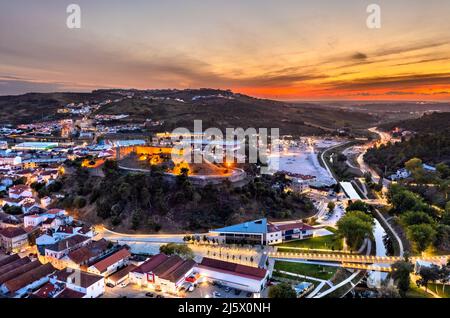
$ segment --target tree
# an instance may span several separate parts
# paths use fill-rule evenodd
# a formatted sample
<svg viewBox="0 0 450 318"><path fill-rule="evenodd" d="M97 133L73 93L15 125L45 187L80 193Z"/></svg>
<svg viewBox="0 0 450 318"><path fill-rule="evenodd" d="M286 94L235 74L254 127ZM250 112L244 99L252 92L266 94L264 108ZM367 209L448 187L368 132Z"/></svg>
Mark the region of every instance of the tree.
<svg viewBox="0 0 450 318"><path fill-rule="evenodd" d="M80 196L78 196L74 199L73 204L74 206L79 209L84 207L85 206L87 202L85 198Z"/></svg>
<svg viewBox="0 0 450 318"><path fill-rule="evenodd" d="M160 248L160 252L165 254L168 255L177 255L184 258L188 258L190 259L194 258L194 254L191 248L184 244L168 243L169 244L161 245Z"/></svg>
<svg viewBox="0 0 450 318"><path fill-rule="evenodd" d="M364 202L360 200L356 200L356 201L350 203L346 209L347 212L352 211L358 211L369 212L369 205Z"/></svg>
<svg viewBox="0 0 450 318"><path fill-rule="evenodd" d="M419 210L426 211L428 207L424 202L422 197L398 185L392 185L389 190L388 197L389 202L393 205L393 211L399 214L408 211L417 211Z"/></svg>
<svg viewBox="0 0 450 318"><path fill-rule="evenodd" d="M395 282L399 291L402 296L405 296L406 292L409 290L410 286L410 275L413 271L414 266L408 261L398 261L392 265L392 278Z"/></svg>
<svg viewBox="0 0 450 318"><path fill-rule="evenodd" d="M23 212L22 208L19 206L10 206L6 204L3 207L4 212L11 215L21 215Z"/></svg>
<svg viewBox="0 0 450 318"><path fill-rule="evenodd" d="M436 169L442 179L446 179L450 177L450 167L444 163L440 163L436 165Z"/></svg>
<svg viewBox="0 0 450 318"><path fill-rule="evenodd" d="M443 212L442 219L442 223L447 224L445 225L450 225L450 202L449 200L446 204L444 214Z"/></svg>
<svg viewBox="0 0 450 318"><path fill-rule="evenodd" d="M421 159L417 158L413 158L411 159L405 163L405 168L412 173L416 170L422 168L423 168L423 163Z"/></svg>
<svg viewBox="0 0 450 318"><path fill-rule="evenodd" d="M436 235L436 230L429 224L417 224L407 227L407 235L408 239L412 242L415 249L418 253L422 253L424 251L432 244L435 239Z"/></svg>
<svg viewBox="0 0 450 318"><path fill-rule="evenodd" d="M332 201L330 201L327 206L328 210L331 212L333 212L335 208L335 203Z"/></svg>
<svg viewBox="0 0 450 318"><path fill-rule="evenodd" d="M429 267L422 267L419 272L419 274L420 278L416 282L418 286L424 286L427 290L428 288L428 283L430 282L434 282L439 279L439 267L435 265L433 265Z"/></svg>
<svg viewBox="0 0 450 318"><path fill-rule="evenodd" d="M279 283L279 284L271 286L269 289L269 298L296 298L297 296L295 291L290 284L286 283Z"/></svg>
<svg viewBox="0 0 450 318"><path fill-rule="evenodd" d="M347 243L351 248L353 250L357 250L362 243L365 237L372 235L374 226L374 221L373 217L361 211L350 211L343 216L337 223L338 230L338 234L345 238Z"/></svg>
<svg viewBox="0 0 450 318"><path fill-rule="evenodd" d="M131 224L131 228L134 230L137 230L139 228L142 216L142 214L140 210L135 210L132 214Z"/></svg>
<svg viewBox="0 0 450 318"><path fill-rule="evenodd" d="M450 267L449 265L445 265L441 267L439 271L439 279L442 284L442 293L444 294L446 284L450 281Z"/></svg>
<svg viewBox="0 0 450 318"><path fill-rule="evenodd" d="M419 224L434 224L435 222L432 217L430 217L427 213L420 211L407 211L400 216L401 223L405 226L409 226Z"/></svg>

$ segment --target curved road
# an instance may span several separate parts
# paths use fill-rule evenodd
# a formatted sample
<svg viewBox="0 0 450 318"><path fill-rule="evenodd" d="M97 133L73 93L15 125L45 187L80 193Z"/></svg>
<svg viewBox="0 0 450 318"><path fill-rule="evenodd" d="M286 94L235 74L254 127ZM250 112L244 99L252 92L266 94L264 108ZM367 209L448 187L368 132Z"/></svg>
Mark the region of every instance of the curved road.
<svg viewBox="0 0 450 318"><path fill-rule="evenodd" d="M396 232L378 209L374 209L383 227L388 228L389 232L393 234L398 243L400 256L404 256L404 249L402 241ZM358 163L362 172L370 172L374 181L377 182L379 181L380 177L375 170L372 169L364 160L364 155L371 144L368 144L365 151L360 154L357 158ZM374 128L367 129L371 132L377 133L380 137L380 142L384 144L391 140L389 134L379 131L375 126ZM383 193L386 193L390 182L384 178L383 183ZM368 199L366 195L364 195L366 199Z"/></svg>

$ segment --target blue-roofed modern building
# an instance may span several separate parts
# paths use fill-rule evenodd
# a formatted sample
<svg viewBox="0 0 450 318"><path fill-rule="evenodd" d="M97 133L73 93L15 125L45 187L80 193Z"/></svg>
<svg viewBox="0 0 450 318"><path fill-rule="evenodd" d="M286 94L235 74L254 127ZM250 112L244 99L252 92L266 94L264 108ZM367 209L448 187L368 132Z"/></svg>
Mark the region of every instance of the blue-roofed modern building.
<svg viewBox="0 0 450 318"><path fill-rule="evenodd" d="M313 236L314 228L301 222L282 224L283 225L269 223L266 218L250 221L209 231L210 236L216 236L222 242L226 244L241 244L264 245L271 245L281 243L284 241L309 238Z"/></svg>

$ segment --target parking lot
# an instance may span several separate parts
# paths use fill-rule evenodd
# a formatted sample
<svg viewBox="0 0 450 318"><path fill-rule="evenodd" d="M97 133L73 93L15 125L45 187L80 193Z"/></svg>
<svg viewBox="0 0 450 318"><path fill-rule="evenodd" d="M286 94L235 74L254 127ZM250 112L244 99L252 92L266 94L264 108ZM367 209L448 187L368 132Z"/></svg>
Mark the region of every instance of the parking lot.
<svg viewBox="0 0 450 318"><path fill-rule="evenodd" d="M198 285L192 292L182 292L177 296L161 292L156 292L150 288L140 287L134 284L130 284L125 287L116 286L112 288L108 287L105 287L105 293L102 298L159 298L175 298L179 297L192 298L248 298L253 297L253 294L242 291L237 292L236 289L215 285L208 283L203 283Z"/></svg>
<svg viewBox="0 0 450 318"><path fill-rule="evenodd" d="M214 285L210 283L202 283L196 287L194 291L190 292L186 292L186 297L189 298L248 298L253 297L253 293L248 293L244 291L233 289L235 288L228 288L224 286Z"/></svg>

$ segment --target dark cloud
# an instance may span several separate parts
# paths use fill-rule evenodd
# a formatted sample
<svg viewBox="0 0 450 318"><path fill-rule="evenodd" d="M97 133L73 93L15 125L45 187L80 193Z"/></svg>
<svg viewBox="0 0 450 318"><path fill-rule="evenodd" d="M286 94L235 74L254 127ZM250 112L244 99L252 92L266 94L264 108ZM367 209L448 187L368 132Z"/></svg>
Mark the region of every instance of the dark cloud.
<svg viewBox="0 0 450 318"><path fill-rule="evenodd" d="M340 81L330 82L330 87L337 89L355 90L376 89L384 88L385 89L394 88L412 87L426 85L450 85L450 73L443 73L441 74L413 74L385 77L378 77L366 78L349 81Z"/></svg>
<svg viewBox="0 0 450 318"><path fill-rule="evenodd" d="M64 85L57 83L40 83L28 81L16 80L12 80L0 79L0 95L17 95L32 92L51 92L60 91L64 89Z"/></svg>
<svg viewBox="0 0 450 318"><path fill-rule="evenodd" d="M360 52L357 52L351 56L351 59L354 60L365 60L369 57L365 54Z"/></svg>
<svg viewBox="0 0 450 318"><path fill-rule="evenodd" d="M414 61L402 63L395 64L395 66L402 66L420 64L427 63L431 62L444 61L450 60L450 57L445 57L441 58L435 58L425 59Z"/></svg>

